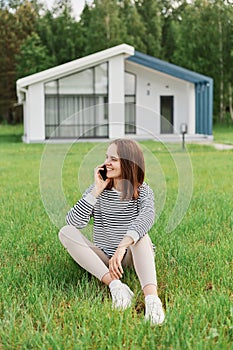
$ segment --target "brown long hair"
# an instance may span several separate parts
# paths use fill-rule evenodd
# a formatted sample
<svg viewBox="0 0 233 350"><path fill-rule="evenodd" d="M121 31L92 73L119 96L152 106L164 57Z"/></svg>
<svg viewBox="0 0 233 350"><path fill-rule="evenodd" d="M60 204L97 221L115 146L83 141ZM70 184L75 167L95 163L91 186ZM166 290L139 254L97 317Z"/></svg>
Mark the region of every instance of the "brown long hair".
<svg viewBox="0 0 233 350"><path fill-rule="evenodd" d="M128 139L117 139L109 144L115 144L117 148L117 153L120 159L121 170L122 174L122 180L127 180L123 182L122 195L122 199L129 199L133 198L134 199L138 198L139 194L138 190L139 186L143 183L145 175L145 165L144 156L142 150L139 145L135 141ZM112 178L107 188L110 189L113 187L113 180Z"/></svg>

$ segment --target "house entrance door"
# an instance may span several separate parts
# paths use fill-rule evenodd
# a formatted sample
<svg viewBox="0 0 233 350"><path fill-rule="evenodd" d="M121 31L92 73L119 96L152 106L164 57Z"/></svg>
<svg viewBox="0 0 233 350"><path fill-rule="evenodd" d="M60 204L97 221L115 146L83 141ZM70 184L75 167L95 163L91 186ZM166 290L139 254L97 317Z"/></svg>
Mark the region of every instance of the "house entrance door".
<svg viewBox="0 0 233 350"><path fill-rule="evenodd" d="M174 96L160 96L160 112L161 118L160 127L161 133L165 134L169 134L173 133L173 121L174 101Z"/></svg>

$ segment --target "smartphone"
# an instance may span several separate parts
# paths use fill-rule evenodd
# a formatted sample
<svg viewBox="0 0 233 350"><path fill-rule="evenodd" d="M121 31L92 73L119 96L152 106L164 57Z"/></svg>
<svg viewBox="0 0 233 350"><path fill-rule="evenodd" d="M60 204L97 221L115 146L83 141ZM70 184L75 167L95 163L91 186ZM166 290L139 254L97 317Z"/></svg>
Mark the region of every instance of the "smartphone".
<svg viewBox="0 0 233 350"><path fill-rule="evenodd" d="M103 165L103 170L99 170L99 172L101 176L104 181L107 179L107 172L106 165Z"/></svg>

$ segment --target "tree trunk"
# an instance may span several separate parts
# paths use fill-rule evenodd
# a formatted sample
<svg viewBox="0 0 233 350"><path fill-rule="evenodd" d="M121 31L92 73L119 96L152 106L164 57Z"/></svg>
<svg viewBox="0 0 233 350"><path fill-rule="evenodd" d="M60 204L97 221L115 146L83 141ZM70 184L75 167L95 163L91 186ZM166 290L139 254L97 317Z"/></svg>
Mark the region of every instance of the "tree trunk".
<svg viewBox="0 0 233 350"><path fill-rule="evenodd" d="M223 34L221 18L219 14L218 28L219 26L219 56L220 74L220 122L222 122L224 117L224 82L223 63L223 39L222 34Z"/></svg>
<svg viewBox="0 0 233 350"><path fill-rule="evenodd" d="M106 30L106 34L108 42L109 41L111 37L110 36L110 17L108 13L105 18Z"/></svg>

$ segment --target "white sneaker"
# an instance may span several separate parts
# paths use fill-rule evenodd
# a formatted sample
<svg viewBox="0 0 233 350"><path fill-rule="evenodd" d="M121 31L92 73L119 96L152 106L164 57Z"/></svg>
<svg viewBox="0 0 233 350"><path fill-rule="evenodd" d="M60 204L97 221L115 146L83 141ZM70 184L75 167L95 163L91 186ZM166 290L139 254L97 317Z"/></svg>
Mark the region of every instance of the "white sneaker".
<svg viewBox="0 0 233 350"><path fill-rule="evenodd" d="M123 310L131 306L131 302L134 295L134 294L126 284L121 283L116 286L110 289L111 294L112 298L112 307L116 309Z"/></svg>
<svg viewBox="0 0 233 350"><path fill-rule="evenodd" d="M162 303L159 297L158 296L150 295L145 298L145 320L150 322L153 325L157 325L162 324L165 318L165 314L162 307Z"/></svg>

